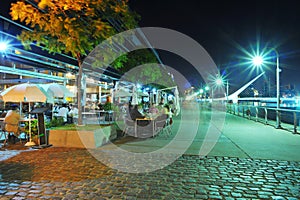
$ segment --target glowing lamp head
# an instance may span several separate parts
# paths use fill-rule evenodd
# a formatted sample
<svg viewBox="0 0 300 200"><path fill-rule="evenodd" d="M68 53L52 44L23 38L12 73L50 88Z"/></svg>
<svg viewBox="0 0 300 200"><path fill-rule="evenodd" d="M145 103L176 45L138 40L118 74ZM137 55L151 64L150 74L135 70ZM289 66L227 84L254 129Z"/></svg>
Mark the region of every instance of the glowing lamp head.
<svg viewBox="0 0 300 200"><path fill-rule="evenodd" d="M3 42L0 42L0 51L5 51L6 50L8 46L7 43Z"/></svg>
<svg viewBox="0 0 300 200"><path fill-rule="evenodd" d="M217 78L216 81L217 86L218 85L222 85L223 83L223 82L222 78Z"/></svg>
<svg viewBox="0 0 300 200"><path fill-rule="evenodd" d="M264 61L262 56L257 56L253 57L252 61L254 66L261 66L262 65Z"/></svg>

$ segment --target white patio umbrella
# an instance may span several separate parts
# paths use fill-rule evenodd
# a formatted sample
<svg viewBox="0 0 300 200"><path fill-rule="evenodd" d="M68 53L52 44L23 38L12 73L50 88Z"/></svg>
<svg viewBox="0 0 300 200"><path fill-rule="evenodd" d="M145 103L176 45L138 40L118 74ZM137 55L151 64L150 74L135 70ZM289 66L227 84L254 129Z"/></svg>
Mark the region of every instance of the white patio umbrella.
<svg viewBox="0 0 300 200"><path fill-rule="evenodd" d="M51 93L48 93L42 88L37 84L23 83L24 84L15 85L8 88L4 90L0 93L0 98L5 102L47 102L51 103L53 102L53 98Z"/></svg>
<svg viewBox="0 0 300 200"><path fill-rule="evenodd" d="M139 97L148 97L150 95L148 93L140 91L138 91L137 94Z"/></svg>
<svg viewBox="0 0 300 200"><path fill-rule="evenodd" d="M38 84L47 92L52 92L54 97L64 98L65 97L75 97L75 96L71 91L70 92L66 86L56 83L51 83L49 84Z"/></svg>
<svg viewBox="0 0 300 200"><path fill-rule="evenodd" d="M116 97L128 97L132 96L132 93L129 92L123 89L118 89L114 91L113 96Z"/></svg>
<svg viewBox="0 0 300 200"><path fill-rule="evenodd" d="M44 102L53 103L53 94L49 93L48 93L41 87L37 84L23 83L24 84L15 85L10 87L6 89L0 93L0 98L5 102L19 102L21 106L22 101L23 102L28 102L29 104L29 110L30 108L30 103L33 102ZM30 141L24 145L28 146L32 146L36 144L32 142L31 133L31 123L29 119L29 133Z"/></svg>

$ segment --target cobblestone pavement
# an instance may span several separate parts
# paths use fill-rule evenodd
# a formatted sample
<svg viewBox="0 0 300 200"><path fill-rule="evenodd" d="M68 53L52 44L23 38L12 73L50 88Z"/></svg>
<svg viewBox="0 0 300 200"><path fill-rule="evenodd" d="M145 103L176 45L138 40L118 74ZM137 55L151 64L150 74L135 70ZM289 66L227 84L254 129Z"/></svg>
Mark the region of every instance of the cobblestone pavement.
<svg viewBox="0 0 300 200"><path fill-rule="evenodd" d="M244 159L225 157L216 157L182 156L172 164L160 170L148 173L134 174L119 172L104 165L91 156L86 149L49 147L44 149L29 151L24 151L15 156L0 162L0 199L300 199L300 163L288 161L260 160Z"/></svg>

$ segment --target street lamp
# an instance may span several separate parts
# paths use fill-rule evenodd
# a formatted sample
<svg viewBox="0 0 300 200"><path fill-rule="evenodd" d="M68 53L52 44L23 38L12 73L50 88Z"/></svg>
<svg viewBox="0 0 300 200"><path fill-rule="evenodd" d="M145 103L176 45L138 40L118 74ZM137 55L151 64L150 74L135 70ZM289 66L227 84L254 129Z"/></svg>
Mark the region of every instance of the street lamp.
<svg viewBox="0 0 300 200"><path fill-rule="evenodd" d="M277 101L276 118L276 128L281 128L280 121L279 113L280 105L280 78L279 78L281 70L279 67L279 54L277 50L273 48L270 49L275 52L276 56L276 97ZM264 57L260 55L259 55L252 57L252 62L254 66L260 66L264 64Z"/></svg>
<svg viewBox="0 0 300 200"><path fill-rule="evenodd" d="M2 52L6 51L7 47L8 49L8 44L5 42L0 42L0 51Z"/></svg>
<svg viewBox="0 0 300 200"><path fill-rule="evenodd" d="M228 103L229 87L229 84L227 79L226 81L226 102Z"/></svg>
<svg viewBox="0 0 300 200"><path fill-rule="evenodd" d="M224 85L224 81L225 81L223 77L218 77L216 80L216 84L217 86L221 86ZM226 102L228 102L229 88L229 84L227 79L226 81Z"/></svg>

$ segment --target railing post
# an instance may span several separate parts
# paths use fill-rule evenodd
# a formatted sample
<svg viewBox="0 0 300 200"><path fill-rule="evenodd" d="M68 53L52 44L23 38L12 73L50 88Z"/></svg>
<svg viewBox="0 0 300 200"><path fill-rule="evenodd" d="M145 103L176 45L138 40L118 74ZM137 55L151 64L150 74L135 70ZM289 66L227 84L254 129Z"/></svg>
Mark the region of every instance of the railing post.
<svg viewBox="0 0 300 200"><path fill-rule="evenodd" d="M259 108L255 107L256 111L256 122L258 122L258 109Z"/></svg>
<svg viewBox="0 0 300 200"><path fill-rule="evenodd" d="M267 108L264 108L265 112L265 122L266 126L268 123L268 119L267 115L268 113Z"/></svg>
<svg viewBox="0 0 300 200"><path fill-rule="evenodd" d="M242 107L242 115L244 119L245 117L245 110L243 105Z"/></svg>
<svg viewBox="0 0 300 200"><path fill-rule="evenodd" d="M281 128L281 113L277 107L276 112L276 128L279 129Z"/></svg>
<svg viewBox="0 0 300 200"><path fill-rule="evenodd" d="M247 113L246 113L248 117L249 121L251 118L251 111L249 105L248 106Z"/></svg>
<svg viewBox="0 0 300 200"><path fill-rule="evenodd" d="M233 113L235 116L235 105L233 105Z"/></svg>
<svg viewBox="0 0 300 200"><path fill-rule="evenodd" d="M294 118L294 133L297 134L297 123L298 125L297 120L297 113L295 112L293 112Z"/></svg>

